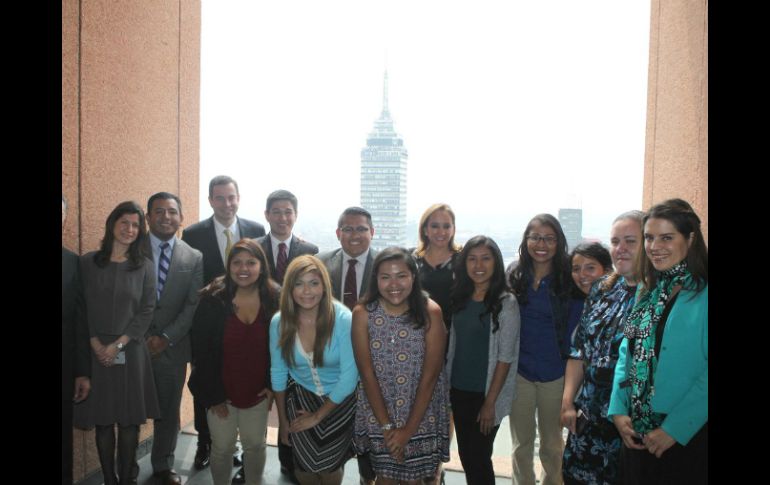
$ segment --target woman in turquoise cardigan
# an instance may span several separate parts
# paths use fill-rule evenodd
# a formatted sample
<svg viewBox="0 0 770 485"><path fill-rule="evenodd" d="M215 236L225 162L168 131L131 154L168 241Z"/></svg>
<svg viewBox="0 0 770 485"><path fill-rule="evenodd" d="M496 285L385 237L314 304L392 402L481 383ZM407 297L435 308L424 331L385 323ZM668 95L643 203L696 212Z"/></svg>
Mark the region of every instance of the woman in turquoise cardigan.
<svg viewBox="0 0 770 485"><path fill-rule="evenodd" d="M707 484L708 398L708 253L700 228L700 220L688 203L680 199L670 199L652 207L643 221L645 248L638 261L640 283L634 307L629 315L615 373L608 415L612 418L623 440L620 469L621 484Z"/></svg>

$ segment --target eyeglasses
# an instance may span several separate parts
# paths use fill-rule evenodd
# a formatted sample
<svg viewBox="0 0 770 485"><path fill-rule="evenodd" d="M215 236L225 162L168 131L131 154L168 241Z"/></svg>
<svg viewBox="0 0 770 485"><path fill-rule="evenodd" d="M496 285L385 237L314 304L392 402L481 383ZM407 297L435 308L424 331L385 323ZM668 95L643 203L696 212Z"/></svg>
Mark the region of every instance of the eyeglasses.
<svg viewBox="0 0 770 485"><path fill-rule="evenodd" d="M370 228L365 226L359 226L355 227L349 226L345 226L340 228L340 231L344 233L349 234L353 233L354 231L357 233L362 234L370 231Z"/></svg>
<svg viewBox="0 0 770 485"><path fill-rule="evenodd" d="M542 236L538 234L530 234L527 238L528 241L533 244L537 244L541 241L543 241L549 246L554 246L557 242L557 237L549 235L547 236Z"/></svg>

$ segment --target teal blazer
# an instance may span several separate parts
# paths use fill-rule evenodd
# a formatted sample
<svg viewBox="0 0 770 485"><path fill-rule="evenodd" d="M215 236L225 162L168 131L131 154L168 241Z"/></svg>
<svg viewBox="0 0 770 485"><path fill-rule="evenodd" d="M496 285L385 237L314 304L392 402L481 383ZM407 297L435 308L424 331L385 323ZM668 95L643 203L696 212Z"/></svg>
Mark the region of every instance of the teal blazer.
<svg viewBox="0 0 770 485"><path fill-rule="evenodd" d="M665 327L661 347L661 353L654 376L655 394L651 401L653 411L667 415L661 426L664 431L682 445L686 445L708 420L708 285L697 295L692 291L682 290L672 308ZM616 367L608 415L630 415L630 387L621 388L620 384L626 381L629 360L628 341L624 338L619 351L619 359Z"/></svg>

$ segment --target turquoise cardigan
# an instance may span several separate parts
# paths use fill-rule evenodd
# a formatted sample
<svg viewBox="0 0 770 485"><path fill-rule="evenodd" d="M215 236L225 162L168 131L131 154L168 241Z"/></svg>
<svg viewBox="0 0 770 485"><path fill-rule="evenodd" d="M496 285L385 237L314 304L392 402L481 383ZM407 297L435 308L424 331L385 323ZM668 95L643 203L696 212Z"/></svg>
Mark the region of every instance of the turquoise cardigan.
<svg viewBox="0 0 770 485"><path fill-rule="evenodd" d="M653 411L667 415L661 426L664 431L682 445L686 445L708 420L708 285L699 294L686 290L681 291L669 315L664 331L659 360L654 377L655 393L651 401ZM620 389L620 384L627 380L628 354L628 340L624 338L619 351L619 359L616 367L608 415L630 415L630 387Z"/></svg>

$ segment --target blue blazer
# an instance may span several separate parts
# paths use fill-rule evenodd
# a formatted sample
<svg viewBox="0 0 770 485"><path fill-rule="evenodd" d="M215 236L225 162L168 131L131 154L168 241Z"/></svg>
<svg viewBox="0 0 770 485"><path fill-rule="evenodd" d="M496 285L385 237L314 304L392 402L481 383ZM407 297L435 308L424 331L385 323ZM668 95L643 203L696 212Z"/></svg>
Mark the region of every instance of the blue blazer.
<svg viewBox="0 0 770 485"><path fill-rule="evenodd" d="M655 393L651 401L653 411L667 415L661 426L663 430L681 444L686 445L708 420L708 285L699 293L682 289L670 313L664 330L658 364L654 375ZM619 351L619 358L615 371L612 393L608 413L610 420L613 415L630 415L630 387L620 388L620 384L626 381L629 363L628 340L624 338Z"/></svg>

